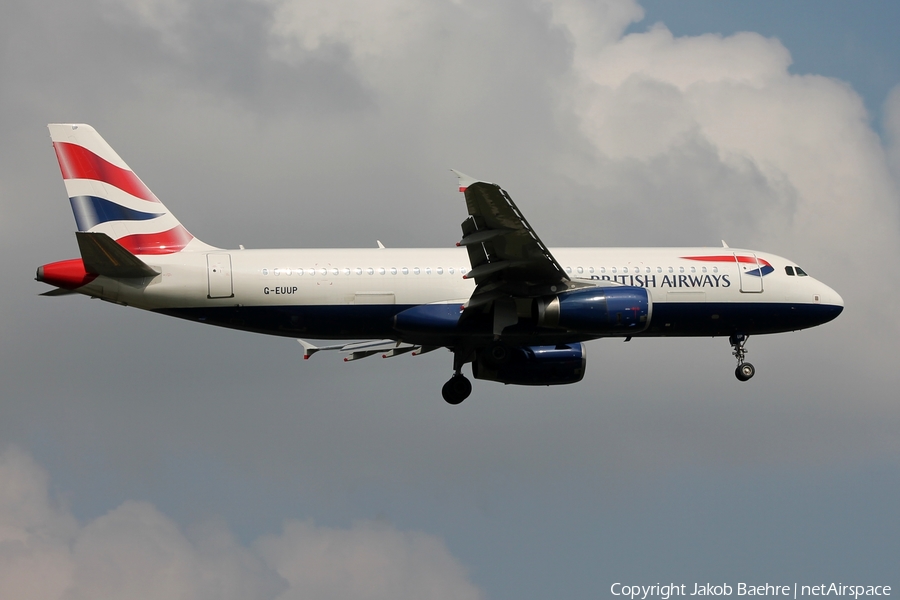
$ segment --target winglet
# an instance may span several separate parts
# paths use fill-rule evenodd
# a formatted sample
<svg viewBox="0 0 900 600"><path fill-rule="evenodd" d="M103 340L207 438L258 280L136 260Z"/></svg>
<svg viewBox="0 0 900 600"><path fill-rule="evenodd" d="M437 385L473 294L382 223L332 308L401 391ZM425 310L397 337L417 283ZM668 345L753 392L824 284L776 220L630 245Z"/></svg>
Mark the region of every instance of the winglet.
<svg viewBox="0 0 900 600"><path fill-rule="evenodd" d="M459 192L465 192L467 188L471 185L480 181L476 179L462 173L454 169L451 169L452 172L457 175L459 182Z"/></svg>
<svg viewBox="0 0 900 600"><path fill-rule="evenodd" d="M314 345L302 339L297 339L298 343L304 348L304 360L308 360L313 354L321 349Z"/></svg>

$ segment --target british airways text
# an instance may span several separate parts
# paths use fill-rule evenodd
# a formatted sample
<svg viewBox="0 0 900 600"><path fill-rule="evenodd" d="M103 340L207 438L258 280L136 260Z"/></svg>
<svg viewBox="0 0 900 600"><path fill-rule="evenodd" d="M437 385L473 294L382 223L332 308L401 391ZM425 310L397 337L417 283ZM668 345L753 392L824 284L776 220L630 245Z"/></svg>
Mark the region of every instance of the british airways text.
<svg viewBox="0 0 900 600"><path fill-rule="evenodd" d="M728 274L717 275L713 274L697 275L680 274L676 275L637 275L593 275L590 279L614 282L629 286L648 288L666 287L675 288L727 288L732 285Z"/></svg>

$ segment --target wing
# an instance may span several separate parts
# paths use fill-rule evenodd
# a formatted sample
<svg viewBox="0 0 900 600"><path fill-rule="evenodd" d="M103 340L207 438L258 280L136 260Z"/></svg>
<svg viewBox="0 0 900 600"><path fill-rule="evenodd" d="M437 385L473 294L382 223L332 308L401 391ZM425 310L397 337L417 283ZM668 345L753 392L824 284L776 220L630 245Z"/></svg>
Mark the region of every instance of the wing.
<svg viewBox="0 0 900 600"><path fill-rule="evenodd" d="M469 218L462 223L463 238L457 244L467 248L472 270L464 277L474 279L477 285L468 306L483 304L503 296L534 297L558 292L573 287L573 283L530 225L507 193L496 184L476 180L454 170L459 178L459 188L465 195Z"/></svg>

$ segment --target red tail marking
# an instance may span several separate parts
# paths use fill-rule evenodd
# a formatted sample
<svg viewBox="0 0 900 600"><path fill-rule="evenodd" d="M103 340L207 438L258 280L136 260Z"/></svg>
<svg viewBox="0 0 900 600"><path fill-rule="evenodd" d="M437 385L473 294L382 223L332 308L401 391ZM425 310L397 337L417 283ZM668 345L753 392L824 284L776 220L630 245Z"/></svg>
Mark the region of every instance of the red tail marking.
<svg viewBox="0 0 900 600"><path fill-rule="evenodd" d="M112 185L136 197L153 202L160 202L155 196L132 171L124 169L112 164L83 147L76 144L65 142L54 142L53 145L56 152L63 179L86 179L98 181Z"/></svg>

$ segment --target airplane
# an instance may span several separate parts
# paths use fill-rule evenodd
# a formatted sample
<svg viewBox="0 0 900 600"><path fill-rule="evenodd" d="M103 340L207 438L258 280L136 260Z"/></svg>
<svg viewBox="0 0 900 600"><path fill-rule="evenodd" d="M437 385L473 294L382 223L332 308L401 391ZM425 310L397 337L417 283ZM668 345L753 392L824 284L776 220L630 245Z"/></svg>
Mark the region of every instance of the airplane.
<svg viewBox="0 0 900 600"><path fill-rule="evenodd" d="M456 173L468 213L455 247L419 249L371 248L364 249L221 249L202 242L191 234L91 126L84 124L49 124L51 138L75 218L80 257L46 264L37 268L36 280L56 287L42 295L79 294L205 324L298 339L307 358L322 350L344 351L347 362L379 354L385 358L446 348L453 354L452 375L442 388L443 399L454 406L469 397L473 386L461 371L470 362L473 378L515 385L560 385L582 381L586 366L585 342L593 339L695 336L727 337L737 364L735 376L745 382L755 375L755 367L745 360L748 336L800 330L829 322L843 312L842 296L786 258L753 250L723 247L649 248L547 248L507 192L495 184ZM318 347L309 339L342 342Z"/></svg>

